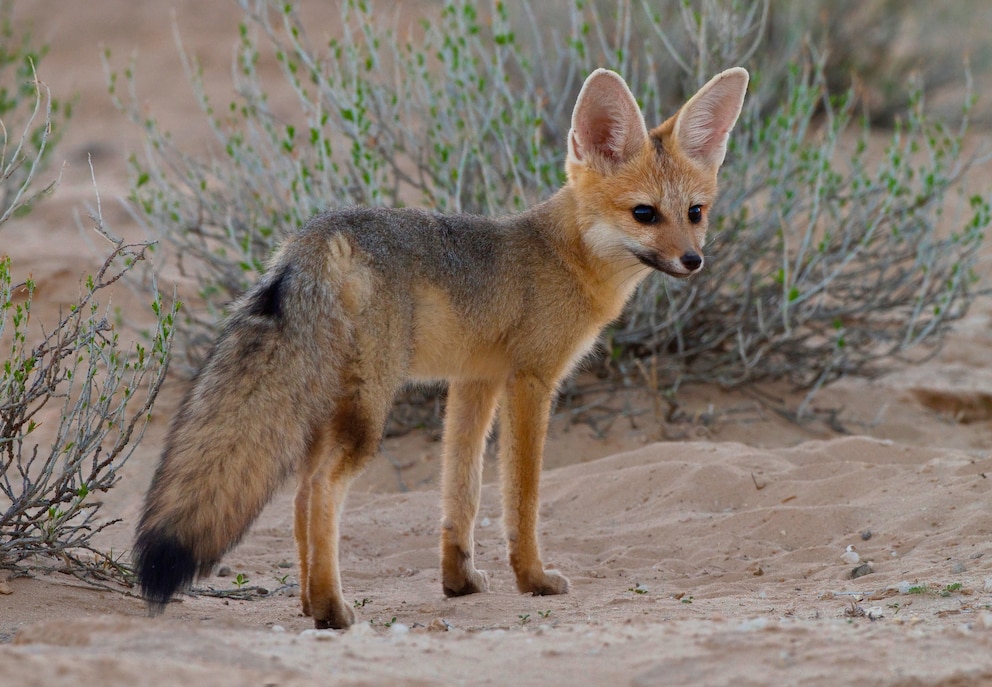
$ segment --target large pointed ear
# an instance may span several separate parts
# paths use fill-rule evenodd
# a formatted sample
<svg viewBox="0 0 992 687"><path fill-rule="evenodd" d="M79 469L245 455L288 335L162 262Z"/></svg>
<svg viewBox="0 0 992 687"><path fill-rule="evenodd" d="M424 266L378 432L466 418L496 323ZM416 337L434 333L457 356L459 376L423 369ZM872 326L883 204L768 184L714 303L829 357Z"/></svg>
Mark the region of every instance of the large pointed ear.
<svg viewBox="0 0 992 687"><path fill-rule="evenodd" d="M586 80L577 98L568 139L568 155L570 161L587 163L601 161L611 165L622 163L635 155L645 143L648 135L646 126L638 104L623 79L617 73L603 69L596 69Z"/></svg>
<svg viewBox="0 0 992 687"><path fill-rule="evenodd" d="M674 135L683 153L708 168L717 169L724 161L729 135L741 111L749 79L748 71L740 67L727 70L715 76L696 93L682 108L676 116Z"/></svg>

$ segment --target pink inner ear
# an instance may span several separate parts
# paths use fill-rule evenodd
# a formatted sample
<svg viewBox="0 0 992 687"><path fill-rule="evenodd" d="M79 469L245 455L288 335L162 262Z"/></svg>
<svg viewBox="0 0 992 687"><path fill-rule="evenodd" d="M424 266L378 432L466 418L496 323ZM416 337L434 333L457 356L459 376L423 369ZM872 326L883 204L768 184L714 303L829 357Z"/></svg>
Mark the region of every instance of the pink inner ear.
<svg viewBox="0 0 992 687"><path fill-rule="evenodd" d="M680 128L680 140L687 154L699 157L708 158L719 152L728 136L732 125L726 125L726 112L717 112L702 111L694 113L693 117L687 119Z"/></svg>
<svg viewBox="0 0 992 687"><path fill-rule="evenodd" d="M620 162L630 157L647 138L646 128L636 102L624 83L617 75L607 72L596 72L587 81L580 94L573 117L573 133L572 146L577 159L586 159L591 155L612 163Z"/></svg>
<svg viewBox="0 0 992 687"><path fill-rule="evenodd" d="M719 75L712 80L686 104L679 116L676 133L681 147L687 155L709 166L718 167L724 160L729 134L739 116L747 84L746 72L742 70Z"/></svg>
<svg viewBox="0 0 992 687"><path fill-rule="evenodd" d="M599 112L597 117L588 122L584 135L585 141L599 154L611 160L617 160L623 158L623 153L625 134L625 127L619 118L619 113Z"/></svg>

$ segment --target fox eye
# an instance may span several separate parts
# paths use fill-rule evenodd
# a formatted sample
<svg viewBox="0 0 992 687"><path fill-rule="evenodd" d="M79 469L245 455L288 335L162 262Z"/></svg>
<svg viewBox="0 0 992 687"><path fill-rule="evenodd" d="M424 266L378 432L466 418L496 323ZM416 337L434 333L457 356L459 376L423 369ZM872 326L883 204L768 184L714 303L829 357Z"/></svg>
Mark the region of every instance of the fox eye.
<svg viewBox="0 0 992 687"><path fill-rule="evenodd" d="M691 223L698 223L702 220L703 216L702 207L699 205L694 205L689 208L688 213L688 218Z"/></svg>
<svg viewBox="0 0 992 687"><path fill-rule="evenodd" d="M658 213L654 207L647 205L638 205L633 208L632 211L633 216L636 221L643 224L650 224L655 223L658 219Z"/></svg>

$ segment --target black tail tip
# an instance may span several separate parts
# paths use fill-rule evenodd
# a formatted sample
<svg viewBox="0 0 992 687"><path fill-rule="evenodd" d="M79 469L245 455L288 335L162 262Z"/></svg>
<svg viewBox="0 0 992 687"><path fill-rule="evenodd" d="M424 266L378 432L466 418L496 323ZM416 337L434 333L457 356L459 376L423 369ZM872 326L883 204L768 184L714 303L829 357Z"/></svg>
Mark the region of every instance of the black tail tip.
<svg viewBox="0 0 992 687"><path fill-rule="evenodd" d="M147 601L151 616L160 614L174 594L192 583L195 577L198 566L192 550L173 536L154 531L141 532L135 544L134 559L141 595Z"/></svg>

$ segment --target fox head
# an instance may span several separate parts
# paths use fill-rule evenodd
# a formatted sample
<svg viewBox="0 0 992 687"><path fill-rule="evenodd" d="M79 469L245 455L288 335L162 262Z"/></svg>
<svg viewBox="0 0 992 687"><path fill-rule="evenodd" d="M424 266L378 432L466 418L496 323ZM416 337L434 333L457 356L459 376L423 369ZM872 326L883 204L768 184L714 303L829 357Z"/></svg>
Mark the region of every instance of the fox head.
<svg viewBox="0 0 992 687"><path fill-rule="evenodd" d="M708 224L708 215L717 193L717 172L725 157L729 134L740 114L749 78L745 69L736 68L721 72L700 89L675 115L649 132L636 101L623 79L612 71L598 69L589 76L582 87L573 112L566 167L569 184L574 188L583 240L592 252L610 262L634 261L682 279L699 271L704 264L702 249Z"/></svg>

